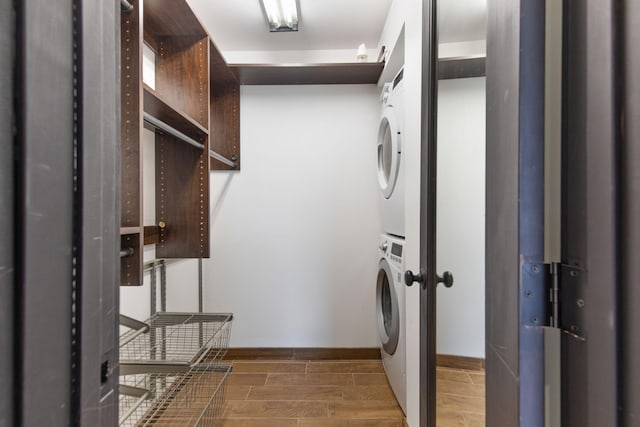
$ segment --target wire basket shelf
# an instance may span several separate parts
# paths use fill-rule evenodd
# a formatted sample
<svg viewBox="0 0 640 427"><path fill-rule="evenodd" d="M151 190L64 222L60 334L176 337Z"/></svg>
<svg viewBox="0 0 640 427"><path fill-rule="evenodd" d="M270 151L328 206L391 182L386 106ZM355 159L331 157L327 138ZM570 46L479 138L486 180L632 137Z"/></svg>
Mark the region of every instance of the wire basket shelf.
<svg viewBox="0 0 640 427"><path fill-rule="evenodd" d="M174 427L195 426L201 427L216 426L224 403L226 384L225 380L231 369L231 365L211 364L205 363L183 368L150 366L138 365L125 367L125 375L120 375L120 417L119 424L126 427L147 426ZM151 373L143 371L158 372Z"/></svg>
<svg viewBox="0 0 640 427"><path fill-rule="evenodd" d="M154 360L184 362L195 364L199 363L205 359L209 362L222 359L227 351L233 314L189 313L181 313L161 312L155 314L145 322L146 328L129 330L120 336L120 363L144 360Z"/></svg>
<svg viewBox="0 0 640 427"><path fill-rule="evenodd" d="M121 324L128 328L120 337L120 375L119 422L121 426L214 426L222 409L225 392L225 380L232 366L221 363L228 347L233 315L229 313L183 313L161 312L155 314L144 323L121 315Z"/></svg>

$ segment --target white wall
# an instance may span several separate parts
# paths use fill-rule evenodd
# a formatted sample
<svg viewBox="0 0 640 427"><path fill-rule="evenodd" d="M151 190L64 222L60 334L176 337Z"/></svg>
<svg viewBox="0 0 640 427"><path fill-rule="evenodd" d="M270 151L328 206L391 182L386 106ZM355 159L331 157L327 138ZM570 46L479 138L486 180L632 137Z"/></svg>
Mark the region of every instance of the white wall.
<svg viewBox="0 0 640 427"><path fill-rule="evenodd" d="M485 120L485 77L439 81L438 93L438 162L437 195L437 269L440 274L448 269L454 276L454 286L448 289L440 285L437 292L437 353L471 357L484 358L485 330L484 326L485 276Z"/></svg>
<svg viewBox="0 0 640 427"><path fill-rule="evenodd" d="M227 62L231 64L254 63L279 64L286 63L335 63L356 62L356 58L358 47L357 45L350 49L310 50L288 50L266 51L224 51L223 54ZM366 62L376 62L378 57L378 50L373 46L368 46L367 53L368 57Z"/></svg>
<svg viewBox="0 0 640 427"><path fill-rule="evenodd" d="M206 261L206 279L205 310L233 312L235 316L231 347L376 347L378 343L375 325L375 296L374 287L377 271L377 247L381 223L378 207L375 142L380 109L376 85L338 85L334 86L242 86L241 91L241 148L242 170L238 173L212 173L212 258Z"/></svg>

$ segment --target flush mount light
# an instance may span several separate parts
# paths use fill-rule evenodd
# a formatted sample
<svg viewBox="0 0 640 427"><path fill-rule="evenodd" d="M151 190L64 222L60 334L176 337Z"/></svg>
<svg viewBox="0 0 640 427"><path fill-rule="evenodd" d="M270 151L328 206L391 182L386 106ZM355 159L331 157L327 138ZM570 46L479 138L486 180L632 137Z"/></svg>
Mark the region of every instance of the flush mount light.
<svg viewBox="0 0 640 427"><path fill-rule="evenodd" d="M261 0L265 14L269 23L270 31L273 32L298 31L298 14L296 0Z"/></svg>

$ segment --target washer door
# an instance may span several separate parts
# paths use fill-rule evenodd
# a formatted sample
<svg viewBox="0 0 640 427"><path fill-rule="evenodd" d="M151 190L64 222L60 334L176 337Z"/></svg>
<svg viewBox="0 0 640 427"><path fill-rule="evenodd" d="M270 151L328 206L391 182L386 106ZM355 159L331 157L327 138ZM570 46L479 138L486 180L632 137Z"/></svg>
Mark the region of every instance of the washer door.
<svg viewBox="0 0 640 427"><path fill-rule="evenodd" d="M399 131L393 107L385 107L379 125L377 146L378 168L378 179L381 190L385 198L390 198L392 194L397 181L399 169L401 150L401 135Z"/></svg>
<svg viewBox="0 0 640 427"><path fill-rule="evenodd" d="M381 340L384 351L390 355L394 354L398 344L400 329L398 297L396 292L391 269L386 259L382 259L379 264L379 269L377 279L377 285L376 296L378 333Z"/></svg>

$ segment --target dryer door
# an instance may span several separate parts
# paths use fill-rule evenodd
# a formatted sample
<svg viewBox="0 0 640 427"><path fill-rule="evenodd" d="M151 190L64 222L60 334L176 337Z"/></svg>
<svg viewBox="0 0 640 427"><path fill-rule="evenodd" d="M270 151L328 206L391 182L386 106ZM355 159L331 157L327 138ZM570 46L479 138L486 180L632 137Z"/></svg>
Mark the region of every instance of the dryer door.
<svg viewBox="0 0 640 427"><path fill-rule="evenodd" d="M397 181L399 169L401 150L401 136L393 107L388 106L384 108L379 127L377 145L378 169L378 179L381 190L385 198L390 198L392 194Z"/></svg>
<svg viewBox="0 0 640 427"><path fill-rule="evenodd" d="M394 354L398 344L400 328L398 297L395 288L392 271L386 259L382 259L379 264L379 270L377 278L377 285L376 296L378 333L381 340L384 351L390 355Z"/></svg>

